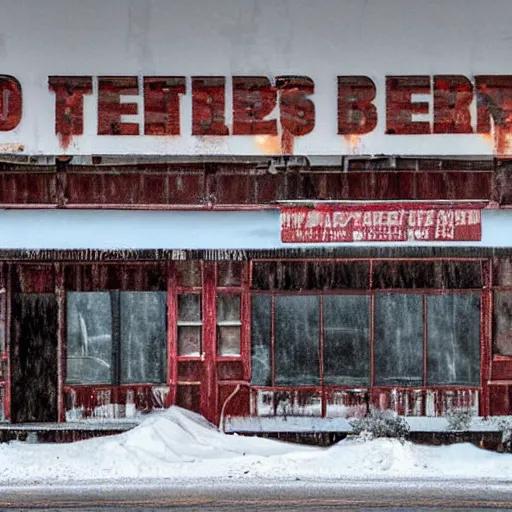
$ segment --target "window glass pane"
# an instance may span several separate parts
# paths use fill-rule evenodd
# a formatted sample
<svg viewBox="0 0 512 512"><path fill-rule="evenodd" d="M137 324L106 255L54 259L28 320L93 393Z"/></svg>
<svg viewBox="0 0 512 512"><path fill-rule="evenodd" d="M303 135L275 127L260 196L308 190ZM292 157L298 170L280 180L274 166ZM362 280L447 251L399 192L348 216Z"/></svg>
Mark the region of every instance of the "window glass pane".
<svg viewBox="0 0 512 512"><path fill-rule="evenodd" d="M319 385L319 297L313 296L275 296L275 373L276 385Z"/></svg>
<svg viewBox="0 0 512 512"><path fill-rule="evenodd" d="M69 292L67 296L67 384L94 384L111 383L112 379L111 373L112 361L112 317L111 298L108 292L89 293Z"/></svg>
<svg viewBox="0 0 512 512"><path fill-rule="evenodd" d="M494 322L493 331L494 353L501 355L512 356L512 292L502 292L498 291L494 293Z"/></svg>
<svg viewBox="0 0 512 512"><path fill-rule="evenodd" d="M217 343L217 347L218 355L222 356L235 355L240 355L240 327L236 326L219 326L217 333L218 338Z"/></svg>
<svg viewBox="0 0 512 512"><path fill-rule="evenodd" d="M329 385L369 385L370 343L369 333L370 329L370 298L366 296L331 295L333 296L324 296L323 308L324 322L324 382Z"/></svg>
<svg viewBox="0 0 512 512"><path fill-rule="evenodd" d="M201 321L201 294L184 294L178 296L178 320L186 322L194 322Z"/></svg>
<svg viewBox="0 0 512 512"><path fill-rule="evenodd" d="M217 352L219 356L228 355L240 355L240 308L241 302L240 295L236 294L217 294Z"/></svg>
<svg viewBox="0 0 512 512"><path fill-rule="evenodd" d="M234 294L217 294L217 322L233 322L240 321L240 295Z"/></svg>
<svg viewBox="0 0 512 512"><path fill-rule="evenodd" d="M225 287L234 286L241 286L241 278L243 266L243 263L238 261L223 261L218 263L217 271L218 277L218 286L227 286Z"/></svg>
<svg viewBox="0 0 512 512"><path fill-rule="evenodd" d="M166 347L166 292L122 292L120 299L121 340L121 383L166 383L167 352Z"/></svg>
<svg viewBox="0 0 512 512"><path fill-rule="evenodd" d="M479 385L480 381L480 296L471 294L460 295L450 294L427 297L427 354L428 384L442 384Z"/></svg>
<svg viewBox="0 0 512 512"><path fill-rule="evenodd" d="M376 294L375 299L375 380L377 385L390 385L417 386L423 384L423 299L422 295L398 294Z"/></svg>
<svg viewBox="0 0 512 512"><path fill-rule="evenodd" d="M269 386L272 384L271 379L271 296L254 295L252 298L251 311L252 315L251 332L251 350L252 372L251 383L254 385Z"/></svg>
<svg viewBox="0 0 512 512"><path fill-rule="evenodd" d="M201 356L201 326L178 326L178 355L183 356Z"/></svg>

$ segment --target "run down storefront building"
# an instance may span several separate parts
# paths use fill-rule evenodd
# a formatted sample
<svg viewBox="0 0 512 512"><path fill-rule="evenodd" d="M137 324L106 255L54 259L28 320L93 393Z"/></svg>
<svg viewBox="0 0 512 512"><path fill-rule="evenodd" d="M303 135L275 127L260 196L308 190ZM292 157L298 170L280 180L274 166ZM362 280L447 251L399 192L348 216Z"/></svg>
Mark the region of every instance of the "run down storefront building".
<svg viewBox="0 0 512 512"><path fill-rule="evenodd" d="M118 10L97 19L73 2L59 5L36 47L28 48L11 27L16 23L33 34L32 21L15 9L1 23L9 43L35 65L32 75L13 57L0 79L0 147L4 153L0 177L0 417L5 424L93 425L129 422L150 410L176 404L201 413L213 421L245 421L300 416L305 430L324 421L363 414L371 407L393 410L402 415L438 417L455 408L471 408L479 416L511 414L512 372L512 165L508 157L511 78L506 73L507 53L497 42L486 65L466 47L484 40L485 33L477 30L479 14L456 0L446 22L458 15L475 31L455 39L449 29L434 36L453 51L422 53L420 70L414 46L383 38L378 45L389 59L374 57L375 41L360 39L348 24L344 32L330 20L362 15L356 1L331 2L314 12L323 21L317 33L321 62L307 55L312 41L293 37L310 17L305 6L285 15L278 10L265 23L247 19L261 31L247 51L241 31L226 32L225 21L235 14L241 27L247 13L224 1L213 20L199 0L164 9L163 2L141 2L135 7L112 1ZM410 33L393 13L401 1L375 3L363 16L370 27L382 18L382 4L393 28L427 48L434 34ZM76 14L63 31L72 34L61 65L48 61L59 16L66 9ZM199 52L191 34L183 33L184 19L195 23L204 41ZM282 32L274 23L286 23L294 46L280 52ZM346 41L358 41L361 54L355 67ZM94 45L77 25L95 27ZM180 51L158 42L181 37ZM467 71L459 68L464 56L474 59ZM265 2L245 0L246 8L257 9ZM231 57L228 62L212 58L221 50ZM114 36L122 34L129 43L127 51ZM426 19L433 9L417 2ZM78 61L75 57L83 46L91 50ZM441 71L433 75L420 74L424 68ZM268 40L277 51L268 58ZM496 27L506 17L495 15ZM238 47L225 48L226 38ZM372 72L362 73L361 62Z"/></svg>

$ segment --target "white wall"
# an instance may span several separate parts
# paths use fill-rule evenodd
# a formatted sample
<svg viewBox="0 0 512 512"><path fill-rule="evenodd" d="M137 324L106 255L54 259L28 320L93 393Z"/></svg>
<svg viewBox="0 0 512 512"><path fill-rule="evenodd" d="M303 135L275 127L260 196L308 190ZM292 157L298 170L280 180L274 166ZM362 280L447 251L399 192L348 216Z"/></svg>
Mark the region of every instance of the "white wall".
<svg viewBox="0 0 512 512"><path fill-rule="evenodd" d="M67 154L260 154L264 152L253 137L201 138L190 136L191 93L182 98L182 137L97 136L95 96L87 97L85 105L85 135L75 139L67 151L60 147L54 132L54 94L49 91L47 81L49 75L250 75L305 74L316 82L315 101L317 117L315 130L309 135L296 139L295 154L493 154L492 142L476 135L385 136L384 76L398 74L462 74L467 75L512 73L511 55L512 45L512 2L508 0L135 0L0 0L0 74L12 74L20 80L24 94L24 114L20 126L12 132L0 133L0 144L19 143L24 145L26 153ZM337 132L336 109L336 76L353 74L369 75L377 84L380 93L376 101L380 114L378 128L370 135L364 136L358 146L350 146Z"/></svg>

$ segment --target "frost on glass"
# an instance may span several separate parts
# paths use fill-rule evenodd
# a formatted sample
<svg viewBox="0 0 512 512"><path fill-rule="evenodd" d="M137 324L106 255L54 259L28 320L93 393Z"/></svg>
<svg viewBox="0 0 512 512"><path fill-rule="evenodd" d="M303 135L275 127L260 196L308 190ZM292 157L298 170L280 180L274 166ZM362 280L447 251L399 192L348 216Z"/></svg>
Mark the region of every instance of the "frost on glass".
<svg viewBox="0 0 512 512"><path fill-rule="evenodd" d="M202 321L201 294L182 294L178 296L178 355L183 356L200 356L202 348L201 343Z"/></svg>
<svg viewBox="0 0 512 512"><path fill-rule="evenodd" d="M480 385L480 297L475 294L447 294L447 295L427 296L427 380L428 384L461 385Z"/></svg>
<svg viewBox="0 0 512 512"><path fill-rule="evenodd" d="M67 297L67 376L66 380L68 384L91 384L112 383L112 317L111 298L109 292L68 292Z"/></svg>
<svg viewBox="0 0 512 512"><path fill-rule="evenodd" d="M497 354L507 356L512 356L512 291L496 291L494 294L494 322L493 335L494 353Z"/></svg>
<svg viewBox="0 0 512 512"><path fill-rule="evenodd" d="M120 299L121 341L121 383L155 383L166 382L166 292L122 292Z"/></svg>
<svg viewBox="0 0 512 512"><path fill-rule="evenodd" d="M201 294L183 294L178 296L178 320L185 322L201 322Z"/></svg>
<svg viewBox="0 0 512 512"><path fill-rule="evenodd" d="M355 296L343 295L324 296L323 308L324 322L324 382L329 385L369 385L370 377L370 335L370 297L362 295Z"/></svg>
<svg viewBox="0 0 512 512"><path fill-rule="evenodd" d="M404 294L376 294L375 299L375 380L377 385L388 385L417 386L423 384L423 299L422 295Z"/></svg>
<svg viewBox="0 0 512 512"><path fill-rule="evenodd" d="M219 356L236 355L240 355L240 350L241 306L241 299L239 294L217 294L217 352Z"/></svg>
<svg viewBox="0 0 512 512"><path fill-rule="evenodd" d="M320 384L319 367L319 296L275 296L275 384L295 386L304 385L316 385Z"/></svg>
<svg viewBox="0 0 512 512"><path fill-rule="evenodd" d="M251 381L252 385L268 386L272 385L271 364L271 296L254 295L252 298L251 311L252 315L251 328L251 358L252 374Z"/></svg>

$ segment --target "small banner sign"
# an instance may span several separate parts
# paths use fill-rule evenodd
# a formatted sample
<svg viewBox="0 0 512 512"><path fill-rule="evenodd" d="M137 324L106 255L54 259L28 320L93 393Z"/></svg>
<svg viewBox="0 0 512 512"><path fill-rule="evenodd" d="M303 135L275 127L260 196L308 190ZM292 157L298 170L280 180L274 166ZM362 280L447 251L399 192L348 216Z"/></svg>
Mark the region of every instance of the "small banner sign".
<svg viewBox="0 0 512 512"><path fill-rule="evenodd" d="M287 243L329 243L362 242L442 241L480 241L482 236L481 223L481 210L484 204L470 204L456 205L411 203L371 204L361 205L348 204L340 205L326 205L318 204L313 207L301 206L282 206L281 211L281 241Z"/></svg>

